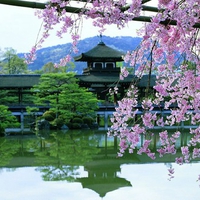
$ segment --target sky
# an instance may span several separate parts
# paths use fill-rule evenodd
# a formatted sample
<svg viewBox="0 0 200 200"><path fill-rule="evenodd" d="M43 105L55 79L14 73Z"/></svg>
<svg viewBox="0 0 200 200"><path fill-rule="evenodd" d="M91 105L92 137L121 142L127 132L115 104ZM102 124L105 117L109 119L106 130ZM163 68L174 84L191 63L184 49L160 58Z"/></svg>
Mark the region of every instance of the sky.
<svg viewBox="0 0 200 200"><path fill-rule="evenodd" d="M0 50L4 51L6 47L7 48L12 48L18 52L16 53L25 53L29 52L34 45L40 29L42 21L38 19L38 17L34 15L36 9L19 7L15 6L11 6L0 4L0 25L1 29L0 34ZM122 30L117 29L116 26L109 26L103 35L114 37L115 36L128 36L137 37L137 30L141 27L143 23L134 21L130 23L128 27L127 27ZM56 31L53 31L50 36L43 45L43 47L48 47L60 44L64 44L70 42L71 42L71 36L68 34L61 39L56 36ZM81 39L82 39L99 35L98 29L93 27L91 21L86 20L88 21L84 21L84 24L81 35ZM39 2L44 2L41 0L36 0Z"/></svg>
<svg viewBox="0 0 200 200"><path fill-rule="evenodd" d="M45 199L52 200L75 200L79 199L84 200L110 200L114 199L119 200L125 199L144 200L173 200L177 199L186 200L199 200L200 193L199 184L197 181L199 170L199 163L193 163L181 165L172 164L175 171L175 178L169 181L167 166L163 163L139 164L133 163L135 164L124 164L120 166L120 172L118 172L118 177L124 178L131 183L132 187L122 187L107 193L105 197L101 198L96 192L86 187L84 189L80 182L54 181L43 181L42 178L43 173L40 172L37 167L24 167L12 169L6 168L1 168L0 175L0 186L1 190L0 195L0 199L7 200L11 200L15 199L20 200L24 199L35 200L41 200ZM78 172L80 173L76 177L88 177L87 171L82 166Z"/></svg>

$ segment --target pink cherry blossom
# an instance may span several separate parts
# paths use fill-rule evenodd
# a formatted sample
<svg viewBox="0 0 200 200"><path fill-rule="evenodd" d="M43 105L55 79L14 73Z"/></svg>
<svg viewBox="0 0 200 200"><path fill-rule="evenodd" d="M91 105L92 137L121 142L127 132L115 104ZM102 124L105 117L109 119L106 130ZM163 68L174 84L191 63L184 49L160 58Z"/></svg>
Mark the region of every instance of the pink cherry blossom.
<svg viewBox="0 0 200 200"><path fill-rule="evenodd" d="M191 120L191 127L188 133L191 136L187 144L181 147L181 155L175 158L175 162L179 164L192 161L192 159L199 158L200 128L200 44L199 30L200 16L199 8L200 0L185 0L181 1L173 0L159 0L157 6L159 10L151 19L151 23L147 23L138 32L142 39L141 43L138 47L127 52L123 58L125 63L134 70L137 78L132 81L124 98L117 102L115 111L111 120L112 125L107 133L111 136L116 136L120 139L118 156L122 156L127 151L132 154L137 148L138 155L143 153L155 160L155 153L151 151L152 137L152 133L156 125L162 127L158 134L160 146L156 149L160 156L163 156L171 154L175 155L177 151L176 143L182 134L182 130L176 131L170 134L165 127L178 126ZM120 29L124 28L134 19L142 15L143 1L139 0L123 0L115 1L105 0L83 1L83 6L79 14L71 13L70 15L66 12L65 7L70 5L71 1L59 0L50 0L45 9L41 11L37 11L36 15L43 20L43 32L42 36L36 43L30 53L26 57L28 63L36 58L36 50L48 39L50 32L58 23L61 28L57 33L57 37L61 37L65 34L70 34L72 38L72 47L69 53L78 51L77 45L81 35L82 20L92 19L92 25L99 28L101 35L110 24L115 25ZM145 96L141 97L138 87L138 83L145 75L149 75L146 81L147 85L145 92ZM119 79L124 80L129 74L127 67L121 67ZM67 55L56 67L62 66L71 60L71 56ZM152 73L156 76L155 84L152 91L150 84L152 81ZM170 181L174 176L174 170L170 167L169 171ZM144 142L139 148L140 138L144 137ZM111 92L115 94L119 92L115 87ZM161 115L165 112L169 113L166 117ZM142 109L139 112L138 105L141 105ZM155 109L160 108L159 114ZM150 139L145 138L147 135Z"/></svg>

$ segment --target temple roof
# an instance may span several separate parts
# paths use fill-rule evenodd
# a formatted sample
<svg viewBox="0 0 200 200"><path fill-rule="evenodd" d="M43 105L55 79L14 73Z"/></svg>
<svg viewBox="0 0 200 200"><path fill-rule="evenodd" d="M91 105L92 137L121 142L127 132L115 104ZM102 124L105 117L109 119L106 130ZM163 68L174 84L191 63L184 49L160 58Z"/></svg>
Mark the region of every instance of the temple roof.
<svg viewBox="0 0 200 200"><path fill-rule="evenodd" d="M119 75L113 74L112 75L108 74L101 74L95 75L91 74L89 75L76 75L76 78L78 78L82 84L85 83L104 84L111 84L115 85L116 83L131 84L131 82L136 82L138 87L147 87L148 85L148 75L144 75L141 79L138 79L138 77L133 75L129 75L128 77L124 78L124 80L119 80ZM156 76L154 75L152 75L150 81L150 87L153 87L155 84Z"/></svg>
<svg viewBox="0 0 200 200"><path fill-rule="evenodd" d="M98 62L113 61L123 61L122 57L124 54L123 52L119 51L107 46L102 42L99 43L99 44L90 50L84 53L82 53L78 56L74 57L74 60L77 61L94 61Z"/></svg>
<svg viewBox="0 0 200 200"><path fill-rule="evenodd" d="M136 81L138 86L141 87L147 87L148 83L148 75L144 75L137 83L137 77L133 75L130 75L123 80L119 80L119 75L115 74L102 74L101 73L94 75L95 74L85 75L75 75L75 77L79 79L80 83L85 84L83 83L94 84L111 84L115 85L117 82L125 84L129 84L134 81ZM0 75L0 88L30 88L39 83L40 75ZM152 87L156 84L155 83L156 76L152 74L150 82L150 86Z"/></svg>
<svg viewBox="0 0 200 200"><path fill-rule="evenodd" d="M107 193L118 189L122 187L132 187L131 182L125 179L126 178L116 177L108 177L110 178L104 177L101 178L97 177L83 177L81 178L77 178L77 181L81 183L83 188L86 188L94 191L99 194L100 197L104 197Z"/></svg>
<svg viewBox="0 0 200 200"><path fill-rule="evenodd" d="M79 82L86 83L115 83L119 81L119 73L118 75L116 74L112 75L114 74L109 75L111 74L101 74L95 75L92 74L88 75L76 75L76 79L77 78L81 81ZM129 76L129 77L123 80L123 81L121 80L120 82L128 83L132 82L133 78L133 76Z"/></svg>
<svg viewBox="0 0 200 200"><path fill-rule="evenodd" d="M30 88L39 83L40 75L0 75L0 88Z"/></svg>

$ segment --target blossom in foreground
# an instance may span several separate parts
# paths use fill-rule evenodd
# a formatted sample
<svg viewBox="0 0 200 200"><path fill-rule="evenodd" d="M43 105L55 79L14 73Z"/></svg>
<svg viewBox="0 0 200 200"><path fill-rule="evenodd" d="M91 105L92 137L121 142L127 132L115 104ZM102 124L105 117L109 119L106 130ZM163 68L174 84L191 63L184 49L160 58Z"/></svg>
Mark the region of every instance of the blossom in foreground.
<svg viewBox="0 0 200 200"><path fill-rule="evenodd" d="M144 142L137 152L146 154L153 159L157 158L150 148L153 135L153 131L156 124L162 128L158 134L160 139L160 147L156 149L159 156L164 156L170 154L175 155L177 151L176 146L176 142L183 133L181 129L170 134L166 127L181 126L182 123L191 121L192 128L187 131L191 136L187 144L181 147L181 155L174 159L179 164L190 162L194 159L199 158L200 128L199 129L200 119L200 51L199 22L200 24L199 0L186 0L182 1L174 0L159 0L157 6L159 10L152 18L150 23L148 23L139 31L142 41L138 48L131 50L124 56L124 61L128 63L135 73L137 80L133 80L126 94L123 99L119 101L116 110L113 114L112 125L109 131L109 135L117 136L120 140L120 148L119 153L121 157L127 151L131 153L135 151L138 145L141 136L144 136ZM44 32L41 39L35 47L38 48L48 38L50 30L54 28L58 23L62 26L58 34L59 37L67 33L72 35L72 48L74 52L78 51L77 47L83 19L92 19L93 26L98 27L101 34L107 25L115 24L119 29L123 28L135 18L141 15L143 1L139 0L131 1L125 0L113 1L107 0L81 1L82 8L78 14L70 14L66 12L65 7L70 5L71 1L59 0L51 0L43 11L37 13L38 16L43 19L43 24ZM138 88L138 81L145 75L149 75L146 84L145 96L141 99ZM128 76L128 70L124 66L121 70L120 79L123 80ZM167 117L153 111L155 107L168 112ZM156 75L155 85L152 91L151 84L151 77L152 73ZM27 59L34 58L35 49L31 52ZM139 116L137 106L142 104L142 112ZM69 56L60 62L63 66L69 59ZM173 169L170 169L170 177L174 173ZM114 93L119 91L115 88Z"/></svg>

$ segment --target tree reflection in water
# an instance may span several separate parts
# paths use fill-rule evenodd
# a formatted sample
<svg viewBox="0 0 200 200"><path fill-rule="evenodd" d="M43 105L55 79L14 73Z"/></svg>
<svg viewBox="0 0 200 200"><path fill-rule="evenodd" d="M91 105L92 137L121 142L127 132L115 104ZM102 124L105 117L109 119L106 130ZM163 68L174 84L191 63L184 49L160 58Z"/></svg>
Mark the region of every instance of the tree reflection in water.
<svg viewBox="0 0 200 200"><path fill-rule="evenodd" d="M66 180L71 182L75 180L78 173L79 166L83 166L87 162L91 161L93 155L98 153L100 149L96 148L97 141L92 136L91 138L91 133L87 132L83 133L83 132L78 133L68 132L64 134L61 132L54 132L50 134L47 138L40 137L40 147L37 148L34 154L36 157L36 164L41 165L36 170L42 172L42 176L45 181L49 181Z"/></svg>
<svg viewBox="0 0 200 200"><path fill-rule="evenodd" d="M20 142L15 140L16 139L10 139L3 137L5 138L0 137L0 166L5 166L9 164L9 163L12 159L15 154L19 151L20 147Z"/></svg>
<svg viewBox="0 0 200 200"><path fill-rule="evenodd" d="M156 154L157 160L151 160L146 154L138 155L136 150L133 154L125 153L123 157L117 158L117 154L119 141L115 138L106 136L106 132L85 130L86 131L72 131L70 130L65 133L61 131L55 131L51 132L47 131L40 131L37 135L30 137L25 136L0 138L0 157L1 155L0 165L9 169L13 169L17 167L30 166L34 166L36 171L41 172L42 179L45 181L55 181L80 182L83 188L87 188L96 192L102 197L106 195L109 191L115 190L121 187L132 187L131 182L120 176L121 170L121 166L124 164L163 163L170 168L175 159L180 152L180 146L186 145L191 136L186 133L182 134L178 141L176 143L177 155L166 155L160 158L158 151ZM143 145L144 139L151 139L150 149L154 152L159 148L160 144L159 138L157 134L152 135L142 135L138 144L138 148ZM83 167L87 175L83 177L79 174Z"/></svg>

